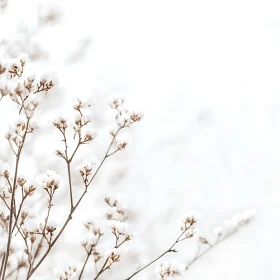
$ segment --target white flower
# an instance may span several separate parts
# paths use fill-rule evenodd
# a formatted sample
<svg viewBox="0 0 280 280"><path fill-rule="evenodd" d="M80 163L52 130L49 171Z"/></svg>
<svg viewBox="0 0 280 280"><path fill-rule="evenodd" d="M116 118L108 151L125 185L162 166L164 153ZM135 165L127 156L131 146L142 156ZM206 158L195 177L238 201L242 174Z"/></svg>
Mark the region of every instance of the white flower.
<svg viewBox="0 0 280 280"><path fill-rule="evenodd" d="M5 177L9 176L10 172L10 167L8 163L5 162L1 164L0 167L0 176L4 176Z"/></svg>
<svg viewBox="0 0 280 280"><path fill-rule="evenodd" d="M108 129L109 133L113 136L115 136L119 128L117 125L113 124L111 125L110 125Z"/></svg>
<svg viewBox="0 0 280 280"><path fill-rule="evenodd" d="M18 57L18 59L24 63L26 62L29 56L27 53L20 53Z"/></svg>
<svg viewBox="0 0 280 280"><path fill-rule="evenodd" d="M39 127L39 123L37 119L33 118L31 120L30 118L29 125L29 126L32 131L38 128Z"/></svg>
<svg viewBox="0 0 280 280"><path fill-rule="evenodd" d="M58 117L55 117L53 121L53 125L59 129L62 129L67 127L67 122L64 118L60 117L56 116Z"/></svg>
<svg viewBox="0 0 280 280"><path fill-rule="evenodd" d="M91 245L95 244L98 238L98 235L96 235L90 232L88 232L85 237L87 244Z"/></svg>
<svg viewBox="0 0 280 280"><path fill-rule="evenodd" d="M37 214L37 213L34 208L31 208L27 206L23 206L22 208L21 215L23 217L27 217L31 219L35 218Z"/></svg>
<svg viewBox="0 0 280 280"><path fill-rule="evenodd" d="M246 224L251 221L251 219L255 216L256 212L255 208L251 210L247 210L241 213L238 213L232 216L231 218L224 221L221 226L217 227L214 228L213 231L215 235L217 235L218 240L222 235L224 237L239 229L238 228Z"/></svg>
<svg viewBox="0 0 280 280"><path fill-rule="evenodd" d="M74 101L73 108L76 109L91 107L94 103L95 101L93 97L88 97L90 98L78 98Z"/></svg>
<svg viewBox="0 0 280 280"><path fill-rule="evenodd" d="M24 228L25 226L26 231L32 233L38 231L38 225L35 219L28 219L30 218L26 219L24 223Z"/></svg>
<svg viewBox="0 0 280 280"><path fill-rule="evenodd" d="M112 220L108 222L108 224L111 228L113 231L114 232L115 232L121 235L128 235L128 225L127 223L113 220Z"/></svg>
<svg viewBox="0 0 280 280"><path fill-rule="evenodd" d="M88 159L83 161L77 168L82 176L84 177L88 177L89 176L97 169L100 164L99 160L95 157L93 156Z"/></svg>
<svg viewBox="0 0 280 280"><path fill-rule="evenodd" d="M191 227L202 217L200 213L196 211L190 211L192 212L187 212L182 214L181 225L181 230L183 231Z"/></svg>
<svg viewBox="0 0 280 280"><path fill-rule="evenodd" d="M54 73L45 73L43 74L42 74L40 78L40 82L45 85L47 83L53 85L51 86L58 85L59 82L57 78Z"/></svg>
<svg viewBox="0 0 280 280"><path fill-rule="evenodd" d="M41 175L41 180L43 188L47 190L48 191L53 192L60 186L61 178L56 172L52 170L45 171L47 172Z"/></svg>
<svg viewBox="0 0 280 280"><path fill-rule="evenodd" d="M107 250L106 254L104 255L109 259L109 263L113 263L118 262L120 261L120 257L119 250L116 248L111 249Z"/></svg>
<svg viewBox="0 0 280 280"><path fill-rule="evenodd" d="M82 134L84 135L83 138L83 142L89 142L93 140L97 137L97 131L93 129L88 129Z"/></svg>
<svg viewBox="0 0 280 280"><path fill-rule="evenodd" d="M61 280L67 280L72 279L76 276L77 266L72 264L69 264L68 267L64 268L65 269L59 268L57 267L53 268L53 274L56 279Z"/></svg>
<svg viewBox="0 0 280 280"><path fill-rule="evenodd" d="M124 100L124 97L122 96L117 95L113 95L109 97L108 100L108 104L111 108L115 109L119 109L123 104Z"/></svg>
<svg viewBox="0 0 280 280"><path fill-rule="evenodd" d="M131 141L131 136L127 133L123 133L121 134L116 138L118 149L122 150L122 149L126 148L126 147Z"/></svg>
<svg viewBox="0 0 280 280"><path fill-rule="evenodd" d="M144 113L140 111L131 111L129 112L131 121L136 122L140 121L142 119L144 115Z"/></svg>
<svg viewBox="0 0 280 280"><path fill-rule="evenodd" d="M166 261L159 261L158 263L157 261L157 266L155 270L156 274L157 274L158 278L162 279L166 279L170 277L173 277L180 276L185 269L185 265L177 263L176 261L170 261L172 262Z"/></svg>
<svg viewBox="0 0 280 280"><path fill-rule="evenodd" d="M0 92L2 96L4 96L14 91L17 86L17 82L13 80L7 79L6 77L2 77L0 80Z"/></svg>

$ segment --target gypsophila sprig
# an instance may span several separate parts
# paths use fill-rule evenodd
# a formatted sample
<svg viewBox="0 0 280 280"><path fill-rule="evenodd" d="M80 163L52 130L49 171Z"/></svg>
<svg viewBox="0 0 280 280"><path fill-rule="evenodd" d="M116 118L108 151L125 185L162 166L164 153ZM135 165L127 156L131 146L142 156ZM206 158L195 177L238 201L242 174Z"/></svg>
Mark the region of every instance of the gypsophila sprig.
<svg viewBox="0 0 280 280"><path fill-rule="evenodd" d="M35 229L34 225L34 221L27 219L18 226L18 221L21 214L22 207L28 196L33 194L35 190L34 187L26 186L26 179L18 176L22 151L26 141L27 135L35 132L38 127L38 123L33 116L39 104L39 96L40 92L47 92L54 87L57 82L55 78L49 77L38 78L30 75L25 72L25 68L28 58L27 54L21 54L15 59L11 59L1 63L0 80L0 87L1 99L9 95L11 101L14 102L19 109L19 116L13 125L11 125L5 137L8 141L12 151L14 153L16 160L13 177L8 173L4 173L11 195L7 196L0 196L10 212L9 218L8 237L6 251L2 259L1 280L5 279L10 252L12 238L14 230L17 229L26 246L25 251L28 255L29 265L32 263L31 256L31 249L27 241L30 231ZM21 190L21 199L19 208L16 208L15 198L17 190ZM25 225L25 228L20 227Z"/></svg>
<svg viewBox="0 0 280 280"><path fill-rule="evenodd" d="M71 264L64 268L59 268L57 267L53 269L53 276L58 280L68 280L72 279L76 276L77 266L72 264Z"/></svg>
<svg viewBox="0 0 280 280"><path fill-rule="evenodd" d="M202 217L197 211L193 211L188 213L183 213L180 227L182 232L169 249L168 249L156 258L143 267L138 270L131 275L125 280L129 280L148 267L159 260L166 255L172 253L176 253L177 249L175 247L177 244L187 239L193 238L198 244L198 250L195 256L192 261L184 265L185 270L198 259L219 242L229 235L235 231L241 226L247 224L251 220L254 215L254 211L249 210L240 215L235 215L234 219L227 220L228 221L235 225L234 229L229 232L221 238L220 232L219 230L218 237L214 243L210 243L202 233L198 229L196 224L198 220ZM181 275L183 271L182 269L182 265L179 266L181 270L177 270L178 266L175 265L176 269L173 270L171 263L167 262L159 262L156 269L156 273L159 278L164 279ZM201 245L208 246L206 250L201 253L200 252ZM228 222L225 223L228 224Z"/></svg>
<svg viewBox="0 0 280 280"><path fill-rule="evenodd" d="M166 279L176 277L182 275L185 269L185 265L184 264L180 264L175 261L170 261L172 262L166 261L159 261L155 270L156 274L157 274L158 278L162 279Z"/></svg>

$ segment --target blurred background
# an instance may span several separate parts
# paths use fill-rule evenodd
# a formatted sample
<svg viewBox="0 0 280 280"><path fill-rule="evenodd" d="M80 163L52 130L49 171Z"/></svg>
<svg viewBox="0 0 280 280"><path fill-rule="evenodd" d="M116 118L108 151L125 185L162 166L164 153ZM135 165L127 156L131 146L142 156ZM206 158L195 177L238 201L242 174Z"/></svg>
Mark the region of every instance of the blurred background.
<svg viewBox="0 0 280 280"><path fill-rule="evenodd" d="M246 0L228 1L155 1L107 1L65 0L57 1L5 0L0 17L0 56L13 57L22 52L28 52L35 69L52 70L59 76L60 85L57 91L48 95L40 122L46 126L41 137L29 144L26 154L30 161L24 168L28 171L37 157L36 173L52 168L65 173L63 162L55 157L53 151L57 148L60 138L50 123L54 115L63 114L64 108L71 108L71 102L76 97L94 95L96 102L94 108L95 120L94 124L101 134L98 140L80 155L80 159L89 152L101 156L108 145L107 126L114 120L107 110L106 98L112 93L124 94L129 108L145 111L144 120L132 129L133 141L129 147L105 165L90 193L50 259L41 268L34 279L51 279L53 266L77 261L85 255L78 240L82 230L81 221L84 216L95 216L102 211L102 198L106 194L121 194L135 217L130 225L139 233L129 254L135 257L106 274L103 279L122 279L134 271L135 263L153 258L170 246L177 237L180 212L195 208L205 215L199 226L211 238L211 229L235 213L250 208L257 208L258 213L254 221L220 244L189 269L181 279L237 279L241 280L266 279L278 279L277 261L279 226L276 220L279 216L280 150L280 87L279 83L280 67L280 4L277 0L257 1ZM191 259L193 252L192 244L185 244L180 249L180 254L169 257L183 262ZM1 135L5 134L7 114L12 118L13 111L8 103L0 108L1 124ZM136 279L156 279L153 266ZM1 156L8 159L9 153L3 136L0 143L4 148ZM92 279L90 268L85 275L85 279ZM59 197L62 207L65 196L62 192ZM60 250L66 242L70 250Z"/></svg>

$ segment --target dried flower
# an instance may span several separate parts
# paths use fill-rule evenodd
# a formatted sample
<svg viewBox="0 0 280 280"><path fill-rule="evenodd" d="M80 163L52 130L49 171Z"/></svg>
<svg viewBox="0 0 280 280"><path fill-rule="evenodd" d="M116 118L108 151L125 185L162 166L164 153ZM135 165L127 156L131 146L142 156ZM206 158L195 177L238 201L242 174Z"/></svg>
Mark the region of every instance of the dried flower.
<svg viewBox="0 0 280 280"><path fill-rule="evenodd" d="M185 269L185 265L177 263L176 261L168 262L170 261L159 261L155 270L156 274L157 274L158 278L163 279L167 279L167 278L180 276L184 271Z"/></svg>
<svg viewBox="0 0 280 280"><path fill-rule="evenodd" d="M124 134L120 134L117 138L116 140L117 142L117 146L119 150L125 149L127 145L131 142L131 136L127 133L122 133Z"/></svg>

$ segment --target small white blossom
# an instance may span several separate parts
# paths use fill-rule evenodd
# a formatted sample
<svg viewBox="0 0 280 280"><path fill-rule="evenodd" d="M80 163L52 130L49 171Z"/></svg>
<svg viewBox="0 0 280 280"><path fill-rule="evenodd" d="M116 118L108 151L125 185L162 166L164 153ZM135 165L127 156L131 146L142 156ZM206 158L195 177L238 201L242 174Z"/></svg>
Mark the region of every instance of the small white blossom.
<svg viewBox="0 0 280 280"><path fill-rule="evenodd" d="M53 125L59 129L63 129L67 128L67 122L64 118L60 117L55 117L53 121Z"/></svg>
<svg viewBox="0 0 280 280"><path fill-rule="evenodd" d="M0 163L0 176L7 177L8 179L10 172L10 167L8 163L5 162L3 163L4 162Z"/></svg>
<svg viewBox="0 0 280 280"><path fill-rule="evenodd" d="M108 222L108 225L111 227L112 231L120 235L128 235L128 225L127 223L113 220L112 220Z"/></svg>
<svg viewBox="0 0 280 280"><path fill-rule="evenodd" d="M119 135L116 140L117 142L117 146L119 150L125 149L127 145L131 142L131 136L127 133L123 133Z"/></svg>
<svg viewBox="0 0 280 280"><path fill-rule="evenodd" d="M84 108L91 107L94 103L95 101L93 97L91 97L86 99L87 98L81 99L83 98L78 98L74 101L73 108L77 110L78 108L78 110L82 108L82 109Z"/></svg>
<svg viewBox="0 0 280 280"><path fill-rule="evenodd" d="M186 230L190 228L195 225L200 218L201 220L201 215L200 213L196 211L192 211L192 212L183 213L182 216L181 222L181 226L180 226L182 231Z"/></svg>
<svg viewBox="0 0 280 280"><path fill-rule="evenodd" d="M53 268L53 274L56 279L61 280L67 280L72 279L76 276L77 266L75 265L69 264L68 267L64 268L65 269L59 268L57 267Z"/></svg>
<svg viewBox="0 0 280 280"><path fill-rule="evenodd" d="M108 100L108 104L111 108L115 109L119 109L123 104L124 100L124 97L115 95L113 95L109 97Z"/></svg>
<svg viewBox="0 0 280 280"><path fill-rule="evenodd" d="M167 278L180 276L184 271L185 270L185 266L184 264L180 264L175 261L170 261L172 262L166 261L159 261L155 270L157 276L161 279L167 279Z"/></svg>
<svg viewBox="0 0 280 280"><path fill-rule="evenodd" d="M83 143L87 143L93 140L97 137L97 131L93 129L87 129L83 134L83 138L82 136L83 140L82 139Z"/></svg>
<svg viewBox="0 0 280 280"><path fill-rule="evenodd" d="M33 118L31 120L30 118L29 125L29 126L32 131L36 129L38 129L39 125L39 123L37 119Z"/></svg>
<svg viewBox="0 0 280 280"><path fill-rule="evenodd" d="M83 161L77 168L79 171L82 177L85 178L89 176L97 169L100 164L99 160L95 157L93 156L88 159Z"/></svg>
<svg viewBox="0 0 280 280"><path fill-rule="evenodd" d="M60 186L61 178L56 172L52 170L48 170L47 172L42 175L41 176L41 182L43 187L49 194L53 194L56 189Z"/></svg>
<svg viewBox="0 0 280 280"><path fill-rule="evenodd" d="M109 260L109 264L116 263L114 262L118 262L120 261L120 257L119 250L116 248L111 249L107 250L106 255L105 255Z"/></svg>
<svg viewBox="0 0 280 280"><path fill-rule="evenodd" d="M252 210L247 210L241 213L238 213L233 216L229 219L225 220L222 225L214 228L213 231L216 236L217 234L218 239L223 236L223 237L227 236L238 229L240 227L246 224L251 221L251 219L255 216L256 212L256 210L254 209Z"/></svg>
<svg viewBox="0 0 280 280"><path fill-rule="evenodd" d="M27 60L29 56L27 53L20 53L18 57L18 59L24 63L26 63Z"/></svg>

